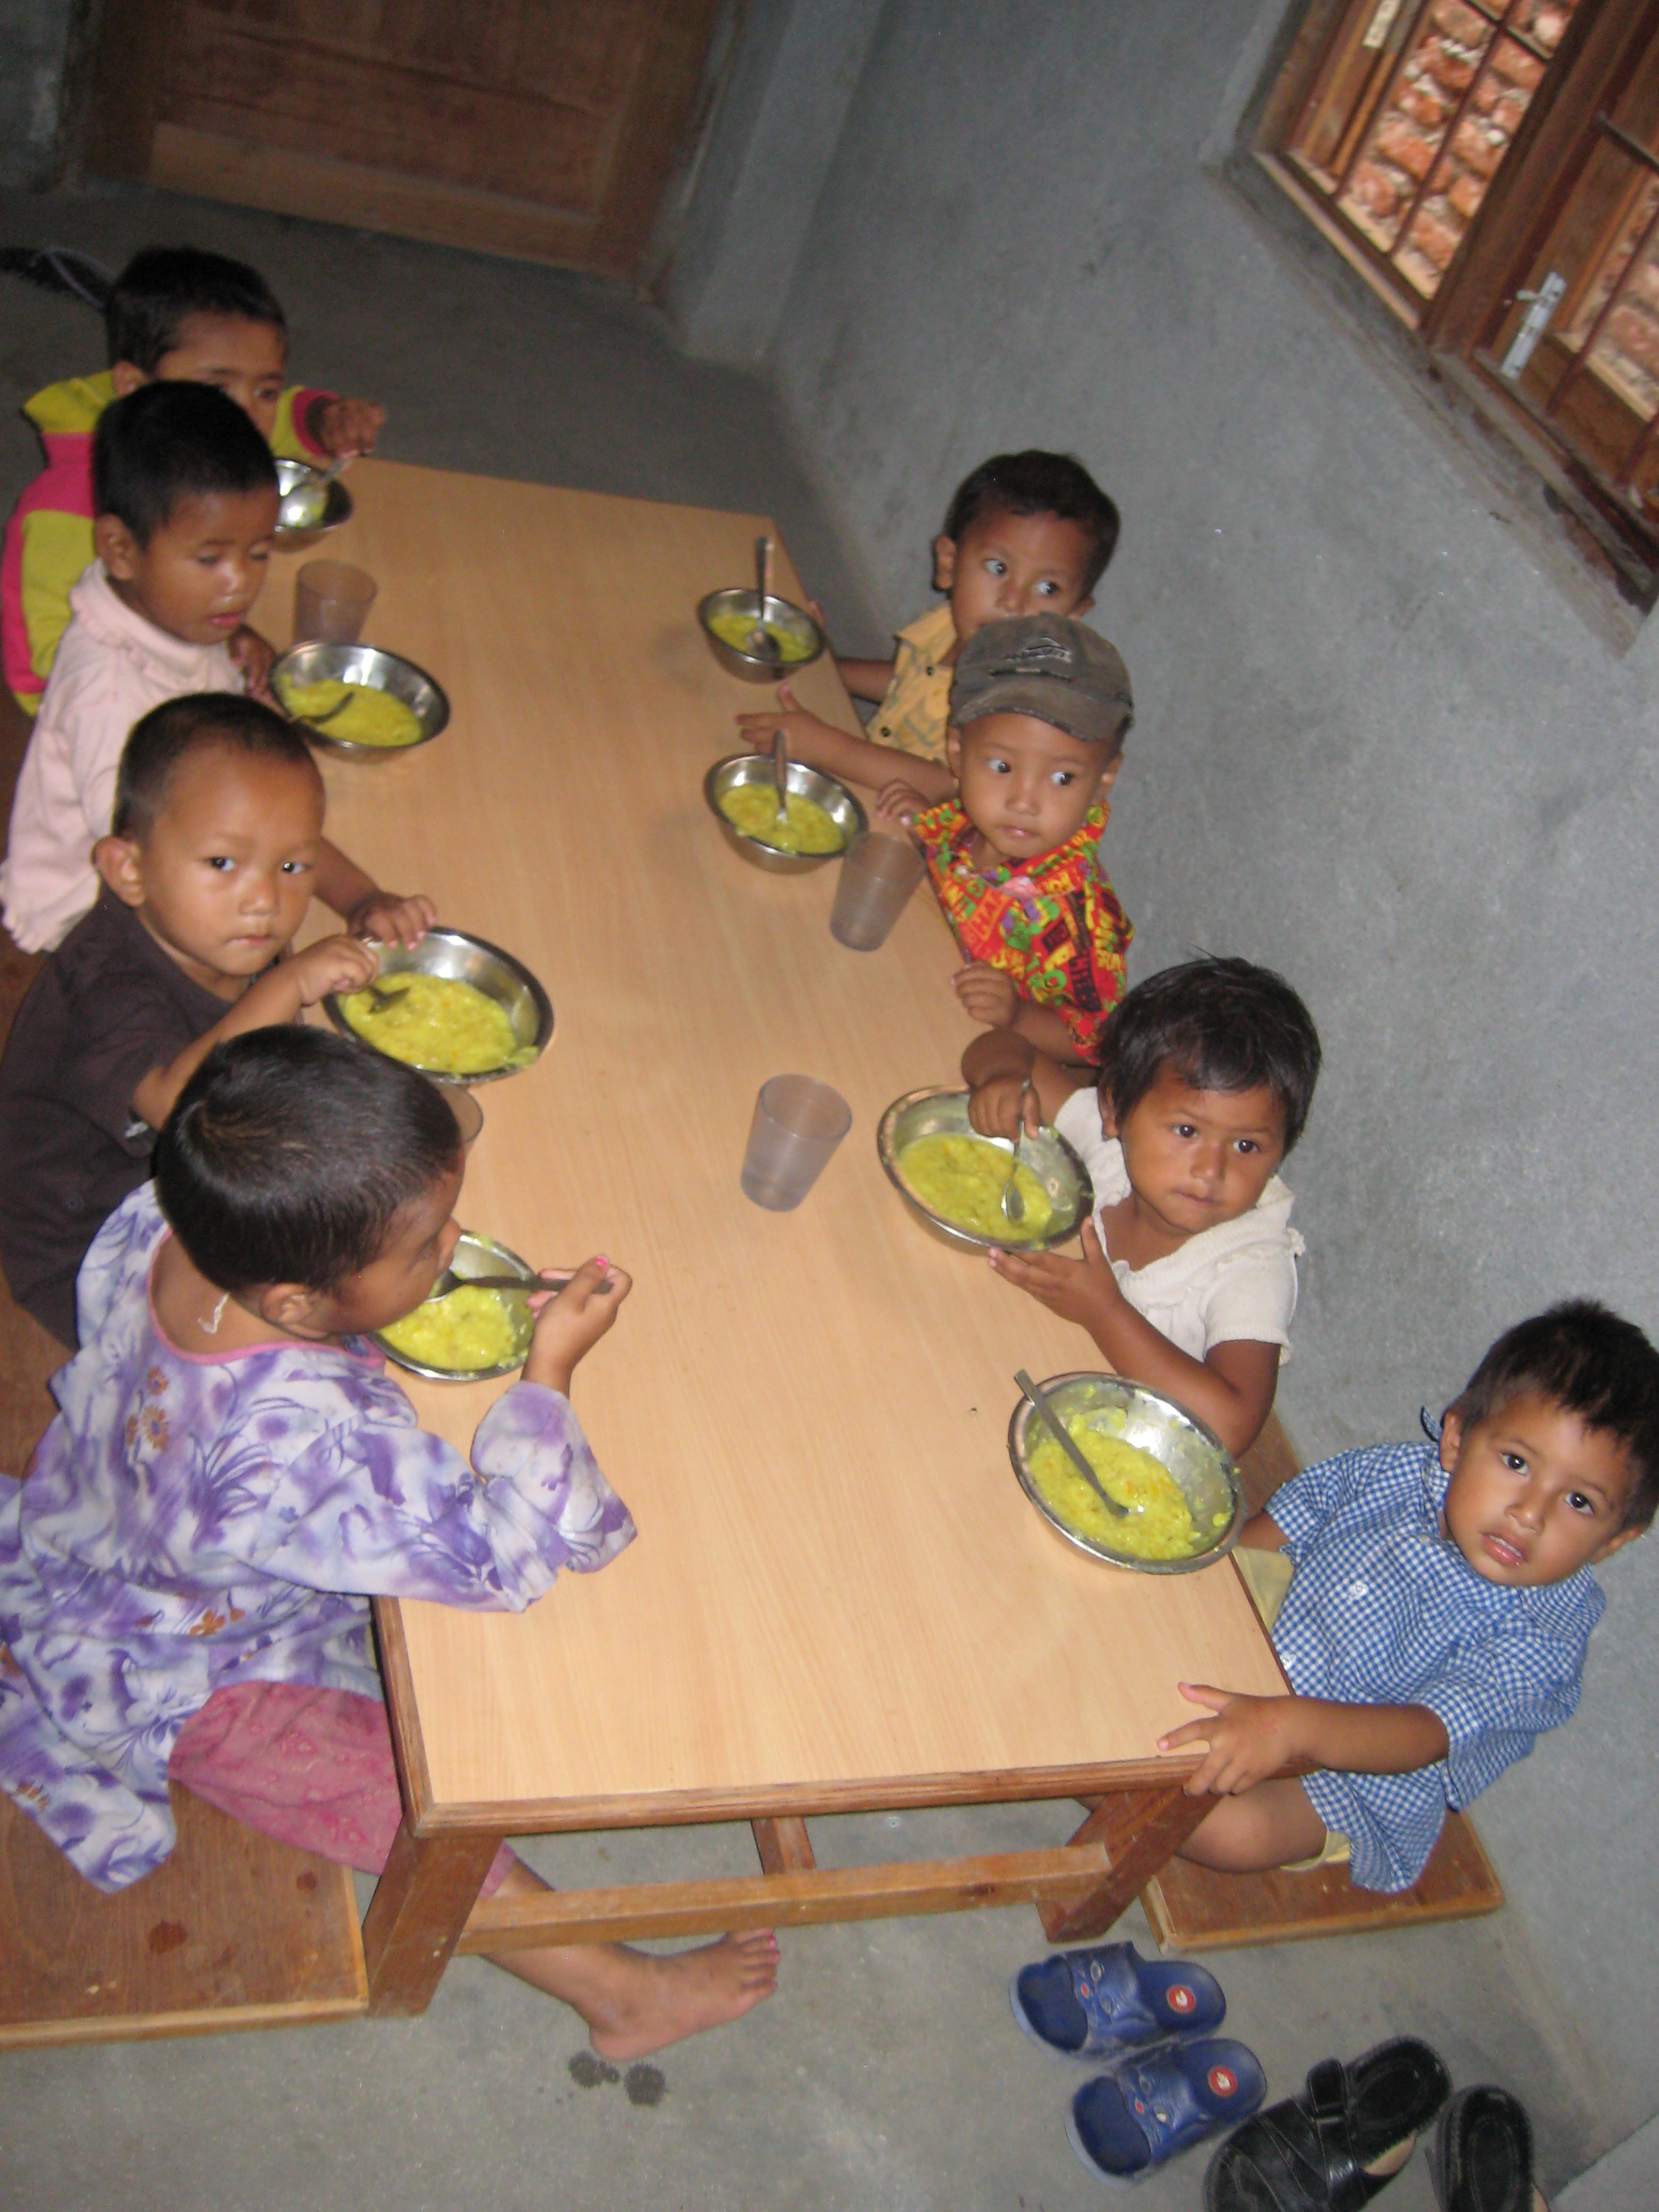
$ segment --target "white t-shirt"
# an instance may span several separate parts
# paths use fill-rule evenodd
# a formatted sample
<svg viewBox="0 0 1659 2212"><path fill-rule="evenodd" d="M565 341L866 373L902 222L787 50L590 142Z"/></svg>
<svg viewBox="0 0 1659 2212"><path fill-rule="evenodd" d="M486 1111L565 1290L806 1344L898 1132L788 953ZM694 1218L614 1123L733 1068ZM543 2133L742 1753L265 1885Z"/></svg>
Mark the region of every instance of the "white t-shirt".
<svg viewBox="0 0 1659 2212"><path fill-rule="evenodd" d="M1293 1196L1276 1175L1270 1179L1255 1206L1244 1214L1194 1236L1173 1252L1136 1271L1120 1261L1110 1263L1125 1297L1158 1331L1189 1356L1201 1362L1213 1344L1239 1340L1280 1345L1282 1363L1290 1354L1288 1331L1298 1294L1296 1261L1306 1247L1289 1222ZM1097 1092L1087 1087L1073 1094L1056 1115L1054 1126L1080 1155L1090 1174L1096 1198L1095 1224L1105 1245L1101 1215L1130 1194L1121 1143L1103 1135Z"/></svg>

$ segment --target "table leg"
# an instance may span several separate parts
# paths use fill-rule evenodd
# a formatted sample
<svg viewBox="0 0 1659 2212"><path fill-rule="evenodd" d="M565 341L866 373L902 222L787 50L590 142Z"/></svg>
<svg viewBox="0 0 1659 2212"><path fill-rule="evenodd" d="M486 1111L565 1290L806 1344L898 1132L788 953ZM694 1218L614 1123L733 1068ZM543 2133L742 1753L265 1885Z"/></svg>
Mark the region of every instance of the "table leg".
<svg viewBox="0 0 1659 2212"><path fill-rule="evenodd" d="M362 1929L371 2015L416 2015L426 2010L477 1897L501 1839L492 1833L447 1832L417 1839L405 1824L401 1824L364 1920Z"/></svg>
<svg viewBox="0 0 1659 2212"><path fill-rule="evenodd" d="M817 1866L805 1820L794 1815L757 1818L750 1824L763 1871L769 1875L811 1870Z"/></svg>
<svg viewBox="0 0 1659 2212"><path fill-rule="evenodd" d="M1098 1886L1074 1901L1038 1905L1044 1933L1052 1942L1083 1942L1106 1934L1145 1885L1163 1867L1213 1806L1211 1796L1188 1796L1180 1780L1147 1790L1114 1792L1097 1801L1086 1820L1070 1839L1072 1845L1091 1844L1105 1847L1110 1871Z"/></svg>

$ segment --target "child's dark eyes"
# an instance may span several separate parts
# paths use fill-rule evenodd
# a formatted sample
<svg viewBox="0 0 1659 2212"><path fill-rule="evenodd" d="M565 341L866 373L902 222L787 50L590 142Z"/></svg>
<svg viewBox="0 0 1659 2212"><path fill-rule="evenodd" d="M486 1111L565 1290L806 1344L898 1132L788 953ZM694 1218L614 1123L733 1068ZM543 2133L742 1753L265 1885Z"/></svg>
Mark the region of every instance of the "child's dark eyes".
<svg viewBox="0 0 1659 2212"><path fill-rule="evenodd" d="M1571 1509L1576 1513L1593 1517L1597 1510L1595 1501L1582 1492L1573 1492L1568 1494L1567 1502Z"/></svg>
<svg viewBox="0 0 1659 2212"><path fill-rule="evenodd" d="M1240 1154L1245 1156L1255 1155L1261 1149L1255 1140L1243 1138L1237 1141L1237 1148Z"/></svg>
<svg viewBox="0 0 1659 2212"><path fill-rule="evenodd" d="M1004 760L992 758L985 763L988 771L995 775L1006 775L1011 773L1011 764Z"/></svg>
<svg viewBox="0 0 1659 2212"><path fill-rule="evenodd" d="M233 859L227 855L216 855L210 858L207 864L211 869L220 872L229 872L234 865Z"/></svg>
<svg viewBox="0 0 1659 2212"><path fill-rule="evenodd" d="M295 860L285 861L282 864L282 871L285 875L298 876L309 872L312 864L307 861Z"/></svg>
<svg viewBox="0 0 1659 2212"><path fill-rule="evenodd" d="M1052 781L1056 788L1066 788L1077 781L1075 772L1061 770L1054 772Z"/></svg>
<svg viewBox="0 0 1659 2212"><path fill-rule="evenodd" d="M1500 1454L1501 1462L1509 1471L1519 1474L1527 1472L1527 1463L1522 1455L1512 1452L1504 1452Z"/></svg>
<svg viewBox="0 0 1659 2212"><path fill-rule="evenodd" d="M1182 1123L1173 1125L1173 1132L1176 1136L1184 1139L1195 1137L1198 1133L1195 1125Z"/></svg>
<svg viewBox="0 0 1659 2212"><path fill-rule="evenodd" d="M990 556L986 559L984 564L987 573L999 578L1007 574L1007 564L999 557Z"/></svg>

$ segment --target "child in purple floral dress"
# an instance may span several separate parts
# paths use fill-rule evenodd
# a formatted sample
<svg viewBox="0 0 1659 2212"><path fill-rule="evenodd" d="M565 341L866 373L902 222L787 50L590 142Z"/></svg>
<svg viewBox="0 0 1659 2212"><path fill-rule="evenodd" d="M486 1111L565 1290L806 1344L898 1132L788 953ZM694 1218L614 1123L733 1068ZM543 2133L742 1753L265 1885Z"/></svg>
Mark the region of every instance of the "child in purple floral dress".
<svg viewBox="0 0 1659 2212"><path fill-rule="evenodd" d="M160 1864L173 1846L170 1778L264 1831L378 1872L399 1826L400 1802L369 1634L368 1595L397 1595L481 1609L521 1610L547 1592L559 1570L597 1571L633 1540L633 1522L598 1468L568 1398L573 1369L612 1324L630 1279L601 1256L532 1302L538 1319L524 1373L479 1425L471 1462L427 1431L366 1337L420 1304L453 1254L463 1164L458 1125L441 1092L410 1070L322 1031L291 1026L240 1036L215 1048L180 1097L155 1151L155 1179L123 1203L93 1243L78 1280L81 1352L54 1380L59 1410L21 1486L0 1500L0 1784L100 1889L118 1891ZM500 1963L580 2010L605 2056L630 2057L746 2011L775 1985L776 1944L764 1933L659 1960L613 1944L514 1953ZM502 1847L485 1889L532 1892L538 1880Z"/></svg>

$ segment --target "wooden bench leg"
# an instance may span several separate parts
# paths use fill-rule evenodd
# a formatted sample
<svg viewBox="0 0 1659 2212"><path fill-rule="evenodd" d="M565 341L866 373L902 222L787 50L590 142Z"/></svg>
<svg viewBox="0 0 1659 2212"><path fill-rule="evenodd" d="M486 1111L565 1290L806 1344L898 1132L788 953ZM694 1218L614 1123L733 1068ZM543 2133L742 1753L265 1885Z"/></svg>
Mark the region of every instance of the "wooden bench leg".
<svg viewBox="0 0 1659 2212"><path fill-rule="evenodd" d="M418 1839L402 1824L364 1919L363 1936L371 2015L416 2015L427 2009L479 1892L501 1840L495 1835L453 1832Z"/></svg>
<svg viewBox="0 0 1659 2212"><path fill-rule="evenodd" d="M1038 1910L1046 1936L1053 1942L1085 1942L1107 1933L1139 1891L1168 1861L1214 1804L1211 1796L1188 1796L1181 1780L1148 1790L1115 1792L1098 1800L1070 1843L1104 1845L1111 1870L1099 1886L1075 1901L1040 1905Z"/></svg>

